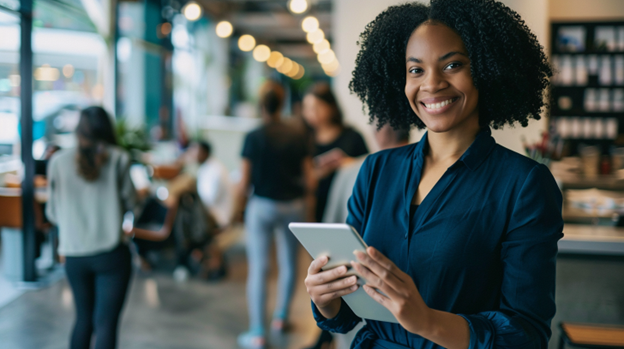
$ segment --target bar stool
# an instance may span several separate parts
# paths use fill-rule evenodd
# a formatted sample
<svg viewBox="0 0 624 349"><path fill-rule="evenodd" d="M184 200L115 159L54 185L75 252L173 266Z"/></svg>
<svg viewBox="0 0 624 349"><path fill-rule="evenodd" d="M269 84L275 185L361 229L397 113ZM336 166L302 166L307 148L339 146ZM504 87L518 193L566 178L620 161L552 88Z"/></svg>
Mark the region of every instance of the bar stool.
<svg viewBox="0 0 624 349"><path fill-rule="evenodd" d="M577 324L563 322L559 324L560 330L560 334L559 349L564 349L566 345L573 348L604 349L624 349L624 327L619 327L611 325L599 325Z"/></svg>

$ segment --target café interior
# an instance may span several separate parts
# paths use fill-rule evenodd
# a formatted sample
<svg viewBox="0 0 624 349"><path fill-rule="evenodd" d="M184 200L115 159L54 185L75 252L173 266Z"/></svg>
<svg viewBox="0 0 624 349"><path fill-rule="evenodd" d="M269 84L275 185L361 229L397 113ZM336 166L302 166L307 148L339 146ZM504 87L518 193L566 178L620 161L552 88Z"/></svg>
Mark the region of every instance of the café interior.
<svg viewBox="0 0 624 349"><path fill-rule="evenodd" d="M98 104L114 117L118 142L133 157L130 175L137 192L158 202L166 202L185 173L182 148L199 140L211 143L210 156L221 162L234 186L241 178L241 153L246 134L262 125L257 105L259 87L268 79L280 82L287 92L282 114L294 119L301 117L303 96L312 83L329 83L342 107L345 123L361 134L371 153L380 150L359 99L348 91L356 59L358 35L386 7L406 1L389 0L0 0L0 349L50 349L67 347L75 313L72 291L66 277L63 256L58 255L58 231L44 217L48 195L45 159L51 144L61 149L76 147L75 131L81 109ZM563 237L558 243L556 274L556 308L549 348L624 348L624 2L620 0L499 0L520 15L542 44L555 73L548 93L549 105L541 120L532 120L527 127L506 127L491 133L499 144L548 166L563 196ZM151 268L145 268L133 249L134 270L119 328L118 348L238 348L237 335L248 328L245 288L248 271L244 222L221 230L214 240L223 256L223 272L211 281L177 267L173 252L166 249L153 256ZM269 348L308 348L320 337L303 280L312 257L300 248L288 331L269 337ZM267 309L274 308L278 262L271 256ZM328 348L349 348L348 339L337 337ZM419 141L425 131L411 129L410 143Z"/></svg>

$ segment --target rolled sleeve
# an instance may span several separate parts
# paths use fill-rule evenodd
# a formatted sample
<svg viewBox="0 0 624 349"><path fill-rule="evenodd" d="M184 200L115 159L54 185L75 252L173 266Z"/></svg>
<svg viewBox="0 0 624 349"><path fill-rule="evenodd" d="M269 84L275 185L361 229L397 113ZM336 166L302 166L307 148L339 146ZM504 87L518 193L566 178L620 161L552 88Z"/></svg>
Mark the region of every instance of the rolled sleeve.
<svg viewBox="0 0 624 349"><path fill-rule="evenodd" d="M311 302L312 306L313 315L318 327L324 330L336 333L346 333L352 330L362 319L355 315L348 305L341 298L341 304L339 312L334 318L330 319L325 318L320 312L314 303L315 302Z"/></svg>
<svg viewBox="0 0 624 349"><path fill-rule="evenodd" d="M558 240L562 237L563 223L561 212L562 202L561 194L549 170L543 165L537 165L531 171L518 195L501 249L503 272L500 306L498 311L489 311L476 314L461 315L470 324L470 349L509 348L547 348L551 332L550 325L555 313L555 271Z"/></svg>

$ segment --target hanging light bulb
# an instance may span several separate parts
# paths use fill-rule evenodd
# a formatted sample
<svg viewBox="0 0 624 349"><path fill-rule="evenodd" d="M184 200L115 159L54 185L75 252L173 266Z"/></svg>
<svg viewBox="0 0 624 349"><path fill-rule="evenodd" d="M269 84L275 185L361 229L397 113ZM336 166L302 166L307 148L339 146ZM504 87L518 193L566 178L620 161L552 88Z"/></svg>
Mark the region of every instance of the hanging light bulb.
<svg viewBox="0 0 624 349"><path fill-rule="evenodd" d="M272 51L267 61L267 65L272 68L276 68L279 61L279 60L283 59L283 55L280 52L276 51Z"/></svg>
<svg viewBox="0 0 624 349"><path fill-rule="evenodd" d="M318 61L322 64L328 64L332 62L333 60L337 60L336 59L335 53L331 50L328 50L328 51L322 54L319 54L317 57Z"/></svg>
<svg viewBox="0 0 624 349"><path fill-rule="evenodd" d="M248 52L254 49L256 42L254 37L250 35L246 34L239 38L238 44L240 49L243 51Z"/></svg>
<svg viewBox="0 0 624 349"><path fill-rule="evenodd" d="M319 27L319 23L318 19L313 16L307 16L302 22L302 28L306 33L316 31Z"/></svg>
<svg viewBox="0 0 624 349"><path fill-rule="evenodd" d="M277 69L279 73L286 74L292 67L293 63L290 59L285 57L281 63L281 64L277 66Z"/></svg>
<svg viewBox="0 0 624 349"><path fill-rule="evenodd" d="M320 42L325 39L324 33L321 29L317 29L317 30L308 33L306 37L308 42L311 44L314 44Z"/></svg>
<svg viewBox="0 0 624 349"><path fill-rule="evenodd" d="M271 52L270 48L268 46L264 45L259 45L254 48L253 53L253 57L256 61L260 62L264 62L268 60L270 58Z"/></svg>
<svg viewBox="0 0 624 349"><path fill-rule="evenodd" d="M202 13L202 8L196 2L192 1L188 3L183 7L182 12L187 20L191 21L195 21L199 19L201 17Z"/></svg>
<svg viewBox="0 0 624 349"><path fill-rule="evenodd" d="M290 11L296 14L300 14L306 11L308 7L308 4L306 0L291 0L289 4Z"/></svg>
<svg viewBox="0 0 624 349"><path fill-rule="evenodd" d="M227 21L222 21L217 24L216 29L216 35L222 38L226 38L230 36L233 32L233 27L231 23Z"/></svg>
<svg viewBox="0 0 624 349"><path fill-rule="evenodd" d="M330 50L330 43L325 39L321 41L314 44L313 47L314 52L318 54L322 54L329 50Z"/></svg>
<svg viewBox="0 0 624 349"><path fill-rule="evenodd" d="M292 78L296 80L297 80L301 79L304 75L305 74L305 70L303 66L302 67L300 64L298 73L294 76Z"/></svg>

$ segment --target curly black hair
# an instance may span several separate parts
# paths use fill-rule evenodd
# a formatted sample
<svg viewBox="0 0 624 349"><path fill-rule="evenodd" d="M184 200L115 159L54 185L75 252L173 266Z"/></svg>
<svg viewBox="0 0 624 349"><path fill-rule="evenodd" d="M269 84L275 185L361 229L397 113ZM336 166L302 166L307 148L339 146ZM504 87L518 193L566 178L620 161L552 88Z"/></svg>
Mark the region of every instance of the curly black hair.
<svg viewBox="0 0 624 349"><path fill-rule="evenodd" d="M364 103L364 109L368 108L371 123L375 120L380 127L388 123L394 128L409 128L413 126L424 128L424 124L412 109L404 93L406 79L405 56L408 40L417 27L428 21L442 23L455 31L461 38L468 52L474 85L479 90L479 122L482 127L488 125L496 129L519 122L523 127L527 126L529 118L540 119L540 111L547 106L542 95L548 86L552 71L541 45L517 13L496 0L431 0L430 6L417 3L410 3L388 8L367 25L358 42L361 48L356 60L356 65L349 87Z"/></svg>

